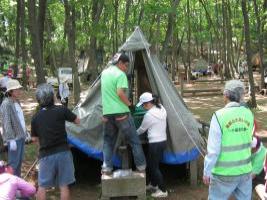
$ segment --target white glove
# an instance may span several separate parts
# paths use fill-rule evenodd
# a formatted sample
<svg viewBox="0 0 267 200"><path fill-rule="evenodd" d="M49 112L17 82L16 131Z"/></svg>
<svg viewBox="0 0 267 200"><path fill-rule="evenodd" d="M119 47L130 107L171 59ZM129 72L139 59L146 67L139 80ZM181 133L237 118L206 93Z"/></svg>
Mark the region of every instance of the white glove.
<svg viewBox="0 0 267 200"><path fill-rule="evenodd" d="M17 147L16 140L10 140L9 143L11 152L12 151L16 151L17 149Z"/></svg>

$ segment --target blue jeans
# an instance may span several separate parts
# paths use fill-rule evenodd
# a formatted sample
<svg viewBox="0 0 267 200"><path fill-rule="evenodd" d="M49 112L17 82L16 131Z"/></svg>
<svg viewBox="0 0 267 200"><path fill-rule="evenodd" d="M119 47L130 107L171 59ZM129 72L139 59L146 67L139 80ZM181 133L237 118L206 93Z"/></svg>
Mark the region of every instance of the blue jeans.
<svg viewBox="0 0 267 200"><path fill-rule="evenodd" d="M251 200L252 198L252 181L251 174L244 174L246 175L236 176L227 177L225 176L219 176L213 175L211 178L209 189L209 195L208 199L211 200L228 200L231 195L233 195L234 196L236 200Z"/></svg>
<svg viewBox="0 0 267 200"><path fill-rule="evenodd" d="M130 145L132 149L135 164L138 170L145 170L146 166L146 163L145 158L141 144L141 143L137 134L135 126L134 121L131 115L130 114L124 119L118 119L122 117L123 116L106 116L104 117L106 121L104 123L104 141L103 148L104 160L102 168L103 171L112 171L113 167L112 158L115 145L119 130L124 135L127 141Z"/></svg>
<svg viewBox="0 0 267 200"><path fill-rule="evenodd" d="M14 175L18 176L19 178L21 175L21 167L24 155L24 153L25 139L23 138L16 140L17 149L15 151L11 151L10 148L10 144L8 141L8 165L12 167L14 171Z"/></svg>

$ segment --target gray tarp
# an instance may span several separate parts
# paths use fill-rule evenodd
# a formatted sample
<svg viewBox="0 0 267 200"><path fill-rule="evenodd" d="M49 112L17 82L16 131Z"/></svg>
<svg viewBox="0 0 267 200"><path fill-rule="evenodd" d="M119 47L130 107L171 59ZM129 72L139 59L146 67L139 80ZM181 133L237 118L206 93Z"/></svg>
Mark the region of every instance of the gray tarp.
<svg viewBox="0 0 267 200"><path fill-rule="evenodd" d="M141 52L147 75L152 92L159 95L161 101L167 112L168 132L167 141L168 139L168 148L164 155L163 161L166 163L175 164L187 162L198 157L202 139L198 130L199 124L195 119L192 114L187 108L183 100L180 96L172 82L169 78L167 73L155 55L151 55L149 49L149 45L138 26L134 32L120 48L121 51L125 51L130 57L131 63L130 62L129 72L131 75L135 67L137 52ZM101 101L100 80L97 80L93 86L89 90L86 99L73 110L81 119L81 126L77 126L69 123L67 123L67 131L69 135L69 141L90 156L97 158L101 158L102 154L103 137L101 120L102 110Z"/></svg>

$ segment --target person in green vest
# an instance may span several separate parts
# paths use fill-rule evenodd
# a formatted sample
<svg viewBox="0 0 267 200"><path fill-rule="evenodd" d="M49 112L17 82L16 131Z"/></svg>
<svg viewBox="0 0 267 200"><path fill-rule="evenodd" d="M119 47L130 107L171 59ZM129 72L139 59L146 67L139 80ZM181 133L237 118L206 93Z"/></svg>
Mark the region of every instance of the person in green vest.
<svg viewBox="0 0 267 200"><path fill-rule="evenodd" d="M253 139L251 147L252 147L252 154L251 158L252 166L252 175L253 181L252 179L253 187L253 188L259 184L263 184L265 181L264 162L266 158L267 149L266 151L266 149L260 140L257 136L254 136Z"/></svg>
<svg viewBox="0 0 267 200"><path fill-rule="evenodd" d="M244 106L240 105L240 102L245 91L243 83L237 79L226 82L223 94L225 106L224 108L220 109L214 113L211 120L208 140L207 151L204 161L203 180L204 184L209 185L209 200L227 200L232 195L238 200L251 200L252 190L252 179L251 174L252 170L251 155L251 148L254 124L254 117L251 111Z"/></svg>
<svg viewBox="0 0 267 200"><path fill-rule="evenodd" d="M104 135L103 152L103 157L104 159L102 167L102 174L111 175L113 170L113 163L112 159L116 140L119 132L120 131L130 145L133 153L133 156L136 167L139 172L144 173L146 168L146 162L143 150L141 144L140 140L137 134L135 124L130 112L129 106L133 105L129 100L126 94L126 90L128 89L128 80L126 74L128 67L130 61L128 56L124 53L120 53L115 55L112 65L111 65L102 72L101 77L101 89L103 120Z"/></svg>

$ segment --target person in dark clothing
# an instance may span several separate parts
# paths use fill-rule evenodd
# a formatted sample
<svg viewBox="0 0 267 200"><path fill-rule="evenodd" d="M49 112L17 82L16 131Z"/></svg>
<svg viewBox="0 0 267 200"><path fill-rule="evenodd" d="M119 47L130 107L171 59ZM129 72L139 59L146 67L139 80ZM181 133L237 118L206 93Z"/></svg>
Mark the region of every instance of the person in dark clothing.
<svg viewBox="0 0 267 200"><path fill-rule="evenodd" d="M36 98L41 109L32 117L31 128L32 140L39 143L39 167L38 182L39 186L37 194L38 200L42 200L46 199L46 188L58 186L60 187L61 199L68 200L70 199L70 193L68 185L75 181L72 155L67 142L67 134L65 128L65 120L77 124L81 123L80 122L79 118L67 108L63 106L58 106L54 105L54 99L55 99L53 87L48 84L41 84L37 89L36 94Z"/></svg>

